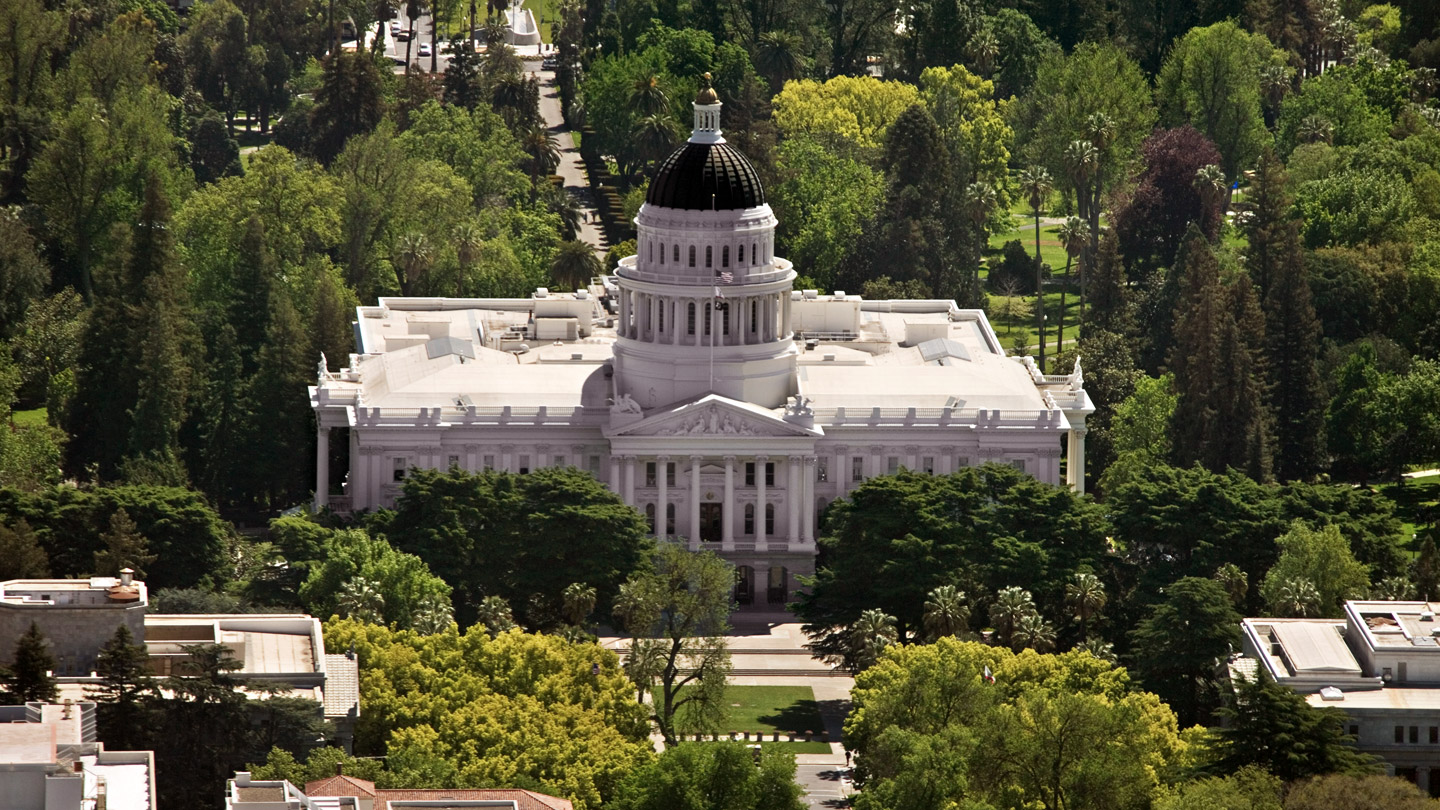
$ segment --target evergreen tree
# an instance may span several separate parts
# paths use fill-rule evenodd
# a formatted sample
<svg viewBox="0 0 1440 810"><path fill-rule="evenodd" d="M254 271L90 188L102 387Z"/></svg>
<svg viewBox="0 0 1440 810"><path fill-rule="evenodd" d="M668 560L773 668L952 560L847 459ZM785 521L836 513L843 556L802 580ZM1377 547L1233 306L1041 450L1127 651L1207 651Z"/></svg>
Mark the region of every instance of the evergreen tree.
<svg viewBox="0 0 1440 810"><path fill-rule="evenodd" d="M275 507L288 507L304 498L312 478L313 467L296 459L312 459L313 419L306 386L314 381L316 355L294 307L284 292L277 290L271 295L265 341L258 358L258 370L248 387L252 418L247 467L251 482L250 496L253 501Z"/></svg>
<svg viewBox="0 0 1440 810"><path fill-rule="evenodd" d="M1085 421L1088 432L1086 439L1087 471L1090 477L1097 480L1115 458L1115 452L1112 429L1116 408L1134 393L1137 380L1141 375L1136 367L1129 342L1123 335L1091 328L1080 340L1077 346L1078 356L1082 359L1086 390L1097 410Z"/></svg>
<svg viewBox="0 0 1440 810"><path fill-rule="evenodd" d="M355 340L351 320L355 302L349 292L332 272L320 273L316 286L311 329L312 339L315 347L325 358L330 370L338 370L347 364L349 353L355 349Z"/></svg>
<svg viewBox="0 0 1440 810"><path fill-rule="evenodd" d="M27 521L21 519L9 526L0 523L0 580L45 578L49 575L49 558L33 530Z"/></svg>
<svg viewBox="0 0 1440 810"><path fill-rule="evenodd" d="M104 548L95 552L94 559L95 576L119 576L121 571L127 567L133 570L136 578L144 580L147 567L157 559L156 555L148 554L148 541L139 532L135 523L124 509L120 507L110 516L108 531L99 536Z"/></svg>
<svg viewBox="0 0 1440 810"><path fill-rule="evenodd" d="M130 628L123 623L101 649L96 662L96 673L100 679L99 684L87 690L87 696L97 703L98 737L110 748L116 750L133 750L147 748L151 708L149 701L153 696L153 679L150 674L148 655L144 644L135 644Z"/></svg>
<svg viewBox="0 0 1440 810"><path fill-rule="evenodd" d="M234 330L245 374L249 375L255 373L259 350L264 342L272 279L279 277L276 263L267 245L265 227L262 219L256 214L247 219L240 243L232 281L229 321Z"/></svg>
<svg viewBox="0 0 1440 810"><path fill-rule="evenodd" d="M10 671L5 675L5 691L0 697L5 704L22 705L30 701L54 702L58 696L57 683L52 673L57 663L48 648L47 642L37 625L32 622L29 630L21 636L17 642Z"/></svg>
<svg viewBox="0 0 1440 810"><path fill-rule="evenodd" d="M327 166L340 153L350 136L371 132L383 118L384 104L383 100L384 80L374 61L367 53L333 53L325 62L321 87L316 92L315 106L310 117L311 142L314 156Z"/></svg>
<svg viewBox="0 0 1440 810"><path fill-rule="evenodd" d="M1279 264L1291 261L1290 241L1294 236L1295 223L1291 214L1292 201L1286 189L1287 179L1283 163L1273 149L1266 148L1262 152L1255 171L1255 177L1244 207L1249 216L1243 219L1242 229L1247 239L1246 268L1264 296L1268 296L1268 288Z"/></svg>
<svg viewBox="0 0 1440 810"><path fill-rule="evenodd" d="M1228 288L1232 313L1222 332L1221 353L1224 364L1219 396L1222 407L1219 424L1226 427L1221 435L1225 441L1215 463L1237 467L1256 480L1271 480L1273 468L1273 419L1268 406L1268 371L1265 360L1265 322L1253 285L1246 273L1235 276Z"/></svg>
<svg viewBox="0 0 1440 810"><path fill-rule="evenodd" d="M1204 720L1208 703L1206 695L1219 663L1240 647L1240 616L1233 607L1229 595L1219 583L1209 579L1185 577L1167 586L1164 599L1131 633L1135 659L1135 670L1144 685L1174 707L1182 727Z"/></svg>
<svg viewBox="0 0 1440 810"><path fill-rule="evenodd" d="M1383 437L1374 417L1371 403L1377 398L1382 378L1373 344L1366 341L1360 343L1356 350L1336 373L1333 396L1326 412L1326 434L1337 472L1359 477L1363 484L1373 472L1384 466Z"/></svg>
<svg viewBox="0 0 1440 810"><path fill-rule="evenodd" d="M1218 758L1211 767L1218 773L1228 774L1250 765L1258 766L1288 782L1329 773L1360 773L1377 770L1377 763L1370 756L1356 751L1344 730L1345 713L1332 708L1314 708L1302 696L1287 686L1276 683L1262 668L1255 680L1243 679L1233 683L1232 705L1219 711L1230 721L1215 732L1219 737Z"/></svg>
<svg viewBox="0 0 1440 810"><path fill-rule="evenodd" d="M1118 241L1113 230L1107 230L1100 243L1095 265L1088 283L1088 309L1085 322L1086 330L1109 332L1124 336L1133 334L1135 327L1133 307L1130 297L1126 272L1118 251Z"/></svg>

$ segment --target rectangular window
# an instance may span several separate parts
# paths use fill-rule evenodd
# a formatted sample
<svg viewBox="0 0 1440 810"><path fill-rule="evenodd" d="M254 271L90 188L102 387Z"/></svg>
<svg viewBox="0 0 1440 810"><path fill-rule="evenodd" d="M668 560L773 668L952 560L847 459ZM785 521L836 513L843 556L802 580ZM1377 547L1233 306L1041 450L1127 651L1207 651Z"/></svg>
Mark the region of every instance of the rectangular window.
<svg viewBox="0 0 1440 810"><path fill-rule="evenodd" d="M670 536L676 534L675 524L676 506L675 502L671 502L666 504L666 518L667 532Z"/></svg>
<svg viewBox="0 0 1440 810"><path fill-rule="evenodd" d="M932 456L924 456L922 459L922 469L924 473L933 475L935 471L935 458Z"/></svg>
<svg viewBox="0 0 1440 810"><path fill-rule="evenodd" d="M487 454L482 457L483 467L486 470L493 470L495 467L495 456L491 454Z"/></svg>
<svg viewBox="0 0 1440 810"><path fill-rule="evenodd" d="M707 245L705 249L705 267L710 268L712 267L712 246Z"/></svg>
<svg viewBox="0 0 1440 810"><path fill-rule="evenodd" d="M694 245L690 245L688 252L688 263L690 267L694 267L696 264L696 249Z"/></svg>
<svg viewBox="0 0 1440 810"><path fill-rule="evenodd" d="M775 513L775 509L774 504L766 504L765 511L765 527L767 535L773 536L775 531L775 525L774 521Z"/></svg>
<svg viewBox="0 0 1440 810"><path fill-rule="evenodd" d="M864 477L864 457L856 456L851 458L851 482L858 482L863 481Z"/></svg>
<svg viewBox="0 0 1440 810"><path fill-rule="evenodd" d="M1409 742L1412 744L1418 744L1419 738L1417 726L1409 726Z"/></svg>
<svg viewBox="0 0 1440 810"><path fill-rule="evenodd" d="M588 470L592 475L599 476L601 467L601 459L599 455L591 455L588 459Z"/></svg>
<svg viewBox="0 0 1440 810"><path fill-rule="evenodd" d="M566 459L564 455L554 455L552 466L559 468L562 468L566 466Z"/></svg>
<svg viewBox="0 0 1440 810"><path fill-rule="evenodd" d="M393 475L392 480L396 482L403 481L405 477L407 468L406 459L402 457L393 458Z"/></svg>
<svg viewBox="0 0 1440 810"><path fill-rule="evenodd" d="M722 246L722 267L728 268L730 265L730 255L729 246Z"/></svg>
<svg viewBox="0 0 1440 810"><path fill-rule="evenodd" d="M521 474L528 474L530 471L530 456L527 454L523 454L519 456L519 468L518 472Z"/></svg>
<svg viewBox="0 0 1440 810"><path fill-rule="evenodd" d="M745 465L745 486L755 486L756 476L755 477L756 465L754 462L747 462Z"/></svg>
<svg viewBox="0 0 1440 810"><path fill-rule="evenodd" d="M679 249L678 243L672 246L673 250L672 252L673 256L673 263L679 264L680 260Z"/></svg>
<svg viewBox="0 0 1440 810"><path fill-rule="evenodd" d="M750 310L750 323L749 330L752 334L758 332L758 303L752 300Z"/></svg>
<svg viewBox="0 0 1440 810"><path fill-rule="evenodd" d="M1394 740L1396 744L1404 744L1404 727L1399 725L1394 727Z"/></svg>
<svg viewBox="0 0 1440 810"><path fill-rule="evenodd" d="M449 455L447 467L458 467L460 464L460 457L457 455Z"/></svg>
<svg viewBox="0 0 1440 810"><path fill-rule="evenodd" d="M676 473L677 467L675 462L667 462L666 467L666 476L667 486L675 486L676 482Z"/></svg>
<svg viewBox="0 0 1440 810"><path fill-rule="evenodd" d="M899 458L896 456L889 456L886 460L886 466L887 474L893 475L897 473L899 469Z"/></svg>
<svg viewBox="0 0 1440 810"><path fill-rule="evenodd" d="M1432 745L1440 744L1440 727L1432 726L1429 729L1429 743Z"/></svg>
<svg viewBox="0 0 1440 810"><path fill-rule="evenodd" d="M687 334L694 335L695 333L696 308L694 303L689 303L687 306Z"/></svg>
<svg viewBox="0 0 1440 810"><path fill-rule="evenodd" d="M712 306L709 302L704 305L704 335L707 336L711 335L712 329Z"/></svg>
<svg viewBox="0 0 1440 810"><path fill-rule="evenodd" d="M663 243L661 243L659 253L659 262L661 266L664 266L666 262L665 257L665 252L664 248Z"/></svg>
<svg viewBox="0 0 1440 810"><path fill-rule="evenodd" d="M648 487L653 487L657 485L657 462L646 462L645 485Z"/></svg>
<svg viewBox="0 0 1440 810"><path fill-rule="evenodd" d="M961 456L957 458L957 469L968 467L970 466L970 458Z"/></svg>
<svg viewBox="0 0 1440 810"><path fill-rule="evenodd" d="M1026 462L1022 459L1013 459L1008 463L1015 469L1021 472L1025 472L1026 468Z"/></svg>
<svg viewBox="0 0 1440 810"><path fill-rule="evenodd" d="M1348 728L1348 734L1353 738L1358 739L1359 731L1358 725L1351 724Z"/></svg>
<svg viewBox="0 0 1440 810"><path fill-rule="evenodd" d="M775 483L775 468L776 466L774 462L767 462L765 465L765 482L767 487L773 487Z"/></svg>
<svg viewBox="0 0 1440 810"><path fill-rule="evenodd" d="M742 266L744 265L745 261L745 253L743 243L738 246L738 252L737 263Z"/></svg>
<svg viewBox="0 0 1440 810"><path fill-rule="evenodd" d="M744 510L744 516L743 521L744 525L743 534L752 536L755 532L755 508L754 504L746 504Z"/></svg>
<svg viewBox="0 0 1440 810"><path fill-rule="evenodd" d="M828 458L824 457L818 457L816 465L816 482L824 482L828 481Z"/></svg>

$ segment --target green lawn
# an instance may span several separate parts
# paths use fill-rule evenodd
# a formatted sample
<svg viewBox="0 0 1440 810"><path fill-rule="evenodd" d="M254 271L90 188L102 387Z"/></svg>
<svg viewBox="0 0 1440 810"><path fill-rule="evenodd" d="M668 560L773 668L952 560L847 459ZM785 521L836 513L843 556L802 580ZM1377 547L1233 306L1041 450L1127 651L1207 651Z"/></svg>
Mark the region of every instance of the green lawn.
<svg viewBox="0 0 1440 810"><path fill-rule="evenodd" d="M1407 545L1419 528L1430 525L1436 512L1440 507L1440 474L1411 479L1407 479L1402 483L1389 484L1379 487L1382 493L1396 503L1396 515L1402 522L1403 535ZM1413 554L1418 549L1411 549Z"/></svg>
<svg viewBox="0 0 1440 810"><path fill-rule="evenodd" d="M743 686L729 685L725 691L726 716L720 727L722 738L732 731L749 733L753 738L754 732L765 732L765 746L780 746L793 753L829 753L828 743L818 741L806 742L771 742L774 733L803 735L808 730L818 736L823 733L824 727L812 689L804 686Z"/></svg>
<svg viewBox="0 0 1440 810"><path fill-rule="evenodd" d="M31 427L42 426L47 423L47 413L46 409L42 407L37 409L12 412L12 420L15 425L19 427Z"/></svg>

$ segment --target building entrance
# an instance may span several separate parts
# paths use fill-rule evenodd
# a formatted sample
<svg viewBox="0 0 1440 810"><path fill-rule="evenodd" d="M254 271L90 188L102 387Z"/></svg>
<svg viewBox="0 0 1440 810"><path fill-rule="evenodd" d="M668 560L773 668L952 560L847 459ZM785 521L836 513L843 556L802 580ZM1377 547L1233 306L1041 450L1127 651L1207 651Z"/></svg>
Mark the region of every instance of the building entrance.
<svg viewBox="0 0 1440 810"><path fill-rule="evenodd" d="M741 565L736 568L736 579L734 595L737 603L742 606L751 604L753 600L753 580L754 576L753 567Z"/></svg>
<svg viewBox="0 0 1440 810"><path fill-rule="evenodd" d="M714 543L721 542L723 530L723 505L719 503L700 503L700 538L703 542Z"/></svg>

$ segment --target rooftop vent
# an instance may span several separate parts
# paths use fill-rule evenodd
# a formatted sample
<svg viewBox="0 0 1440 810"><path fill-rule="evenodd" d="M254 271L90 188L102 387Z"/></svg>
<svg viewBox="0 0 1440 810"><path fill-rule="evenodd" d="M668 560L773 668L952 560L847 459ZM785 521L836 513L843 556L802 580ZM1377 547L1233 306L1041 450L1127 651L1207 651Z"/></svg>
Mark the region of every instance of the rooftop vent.
<svg viewBox="0 0 1440 810"><path fill-rule="evenodd" d="M475 359L476 355L472 344L468 341L452 337L440 337L428 341L425 343L428 360L450 355L457 355L463 358Z"/></svg>
<svg viewBox="0 0 1440 810"><path fill-rule="evenodd" d="M1321 697L1322 701L1333 702L1344 700L1344 692L1340 689L1332 686L1328 686L1321 689L1319 693Z"/></svg>
<svg viewBox="0 0 1440 810"><path fill-rule="evenodd" d="M1434 611L1426 610L1419 613L1419 620L1423 622L1434 622Z"/></svg>

